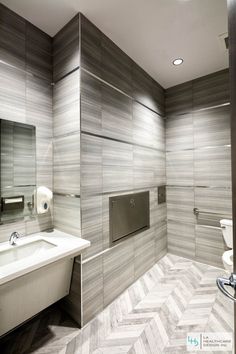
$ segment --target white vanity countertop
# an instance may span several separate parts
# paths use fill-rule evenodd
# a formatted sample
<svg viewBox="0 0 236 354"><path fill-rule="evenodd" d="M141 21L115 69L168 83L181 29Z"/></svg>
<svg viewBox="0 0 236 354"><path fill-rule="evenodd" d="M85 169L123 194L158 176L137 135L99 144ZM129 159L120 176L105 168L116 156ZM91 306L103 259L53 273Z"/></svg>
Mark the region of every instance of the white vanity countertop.
<svg viewBox="0 0 236 354"><path fill-rule="evenodd" d="M36 241L45 241L49 243L54 247L32 254L20 259L12 261L10 263L0 266L0 285L1 285L12 280L49 264L60 260L64 258L72 258L77 256L86 248L90 246L90 242L86 240L54 229L52 232L41 232L23 237L16 240L16 245L14 246L9 245L9 242L0 243L0 259L2 251L2 258L10 250L15 250L20 249L20 246L25 246Z"/></svg>

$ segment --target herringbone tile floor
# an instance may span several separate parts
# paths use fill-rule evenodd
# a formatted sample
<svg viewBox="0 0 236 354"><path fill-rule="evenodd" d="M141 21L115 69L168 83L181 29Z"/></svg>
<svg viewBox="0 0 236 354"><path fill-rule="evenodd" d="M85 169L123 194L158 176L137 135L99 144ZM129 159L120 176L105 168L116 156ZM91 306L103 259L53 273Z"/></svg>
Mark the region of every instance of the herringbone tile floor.
<svg viewBox="0 0 236 354"><path fill-rule="evenodd" d="M75 323L64 313L57 308L50 308L17 330L0 342L0 354L24 354L28 353L47 354L147 354L172 353L186 353L186 333L191 332L233 332L233 304L219 292L215 284L215 280L218 275L222 275L225 271L210 266L172 255L168 254L162 259L91 322L81 330L77 329Z"/></svg>

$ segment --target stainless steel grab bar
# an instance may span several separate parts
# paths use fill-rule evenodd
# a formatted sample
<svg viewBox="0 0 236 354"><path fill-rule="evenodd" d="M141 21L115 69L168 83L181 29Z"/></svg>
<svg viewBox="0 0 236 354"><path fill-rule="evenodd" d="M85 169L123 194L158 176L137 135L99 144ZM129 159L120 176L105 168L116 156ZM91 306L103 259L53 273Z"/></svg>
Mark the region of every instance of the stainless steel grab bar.
<svg viewBox="0 0 236 354"><path fill-rule="evenodd" d="M212 212L201 211L197 208L193 208L193 212L197 217L200 214L212 215L221 216L221 217L223 216L229 218L230 216L231 215L222 213L218 212L220 213Z"/></svg>
<svg viewBox="0 0 236 354"><path fill-rule="evenodd" d="M236 298L229 293L225 288L224 285L229 286L236 290L236 274L232 273L230 277L228 278L223 277L219 277L216 279L216 283L220 291L226 296L235 302L236 302Z"/></svg>

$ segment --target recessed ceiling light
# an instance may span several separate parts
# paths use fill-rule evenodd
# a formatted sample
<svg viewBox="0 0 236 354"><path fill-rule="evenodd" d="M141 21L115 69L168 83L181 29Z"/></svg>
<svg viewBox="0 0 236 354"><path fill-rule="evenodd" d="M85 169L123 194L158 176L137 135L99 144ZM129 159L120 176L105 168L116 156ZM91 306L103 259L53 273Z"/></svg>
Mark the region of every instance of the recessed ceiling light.
<svg viewBox="0 0 236 354"><path fill-rule="evenodd" d="M182 64L184 60L182 58L178 58L174 60L173 60L172 64L173 62L173 65L177 66Z"/></svg>

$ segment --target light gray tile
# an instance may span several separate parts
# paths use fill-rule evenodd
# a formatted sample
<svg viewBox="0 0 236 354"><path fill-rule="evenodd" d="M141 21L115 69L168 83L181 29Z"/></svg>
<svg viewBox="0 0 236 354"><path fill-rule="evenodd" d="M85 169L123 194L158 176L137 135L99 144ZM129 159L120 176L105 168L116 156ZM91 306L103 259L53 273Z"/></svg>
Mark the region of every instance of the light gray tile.
<svg viewBox="0 0 236 354"><path fill-rule="evenodd" d="M86 258L90 257L102 251L103 249L103 236L102 231L103 227L102 218L102 196L97 196L83 197L82 195L81 203L81 207L82 229L82 237L91 242L91 246L83 252L83 257Z"/></svg>
<svg viewBox="0 0 236 354"><path fill-rule="evenodd" d="M203 111L195 112L193 116L194 120L194 142L195 148L211 146L219 146L226 145L230 144L230 106L224 106L222 107L216 108Z"/></svg>
<svg viewBox="0 0 236 354"><path fill-rule="evenodd" d="M72 134L64 137L54 138L54 191L64 193L75 194L80 195L80 134Z"/></svg>
<svg viewBox="0 0 236 354"><path fill-rule="evenodd" d="M103 192L107 193L108 192L120 191L125 190L129 190L133 189L133 167L131 166L119 166L113 165L115 166L103 166L103 174L102 178L103 184Z"/></svg>
<svg viewBox="0 0 236 354"><path fill-rule="evenodd" d="M10 66L5 65L0 62L0 115L2 119L11 120L23 123L26 121L26 97L25 93L26 89L26 74L23 72ZM12 113L14 108L14 114Z"/></svg>
<svg viewBox="0 0 236 354"><path fill-rule="evenodd" d="M193 259L195 256L195 229L194 224L190 224L177 222L168 220L168 224L167 226L168 248L168 252L185 257Z"/></svg>
<svg viewBox="0 0 236 354"><path fill-rule="evenodd" d="M192 149L193 147L193 119L192 114L185 114L183 115L168 117L166 121L166 150L169 151L176 151L186 149Z"/></svg>
<svg viewBox="0 0 236 354"><path fill-rule="evenodd" d="M83 309L83 323L84 325L103 309L103 258L104 257L100 256L82 265L82 287Z"/></svg>
<svg viewBox="0 0 236 354"><path fill-rule="evenodd" d="M134 280L134 242L133 238L125 241L121 244L115 247L111 248L111 250L104 254L103 259L104 283L104 306L106 306L125 290Z"/></svg>
<svg viewBox="0 0 236 354"><path fill-rule="evenodd" d="M36 153L37 159L36 157L37 165L37 185L40 186L45 186L52 190L53 178L53 166L52 145L52 140L48 139L36 139Z"/></svg>
<svg viewBox="0 0 236 354"><path fill-rule="evenodd" d="M195 188L195 205L200 211L205 212L210 214L199 214L198 219L198 223L207 223L214 225L220 226L219 221L224 218L232 218L232 191L228 189L222 188L223 189L217 188ZM218 215L211 215L211 213L215 213Z"/></svg>
<svg viewBox="0 0 236 354"><path fill-rule="evenodd" d="M118 166L123 167L127 166L127 168L133 166L133 147L132 145L105 139L102 140L103 147L103 151L102 158L103 166Z"/></svg>
<svg viewBox="0 0 236 354"><path fill-rule="evenodd" d="M102 135L115 139L124 140L122 141L132 142L133 137L132 126L132 100L126 96L106 85L102 85Z"/></svg>
<svg viewBox="0 0 236 354"><path fill-rule="evenodd" d="M154 265L155 261L155 231L152 227L151 229L145 231L139 234L134 237L134 261L135 279L139 278L142 274L143 274L150 268Z"/></svg>
<svg viewBox="0 0 236 354"><path fill-rule="evenodd" d="M52 128L52 88L51 83L44 80L35 76L27 75L26 86L26 123L36 126L36 132L37 138L51 138L53 133Z"/></svg>
<svg viewBox="0 0 236 354"><path fill-rule="evenodd" d="M142 147L134 146L134 186L140 188L160 185L166 183L165 155L165 153L160 151Z"/></svg>
<svg viewBox="0 0 236 354"><path fill-rule="evenodd" d="M53 120L54 136L58 136L75 132L80 130L80 71L78 70L61 80L54 86L53 91Z"/></svg>
<svg viewBox="0 0 236 354"><path fill-rule="evenodd" d="M87 194L94 194L102 192L102 139L93 136L89 136L82 133L81 142L81 192Z"/></svg>
<svg viewBox="0 0 236 354"><path fill-rule="evenodd" d="M231 187L231 151L230 147L219 147L215 148L196 149L194 153L194 182L196 186L206 186L227 187Z"/></svg>
<svg viewBox="0 0 236 354"><path fill-rule="evenodd" d="M187 188L181 187L168 187L167 190L167 215L168 219L178 221L194 223L195 221L195 216L193 213L193 209L195 205L194 202L195 202L194 195L194 188L192 187Z"/></svg>
<svg viewBox="0 0 236 354"><path fill-rule="evenodd" d="M80 198L68 197L64 196L54 195L54 209L53 207L54 215L54 225L57 229L71 234L75 236L81 236L81 232L80 227L81 227L80 216Z"/></svg>
<svg viewBox="0 0 236 354"><path fill-rule="evenodd" d="M166 157L166 165L167 183L168 185L185 186L192 186L193 184L194 173L193 168L193 151L188 151L167 152Z"/></svg>
<svg viewBox="0 0 236 354"><path fill-rule="evenodd" d="M165 131L164 120L158 115L142 105L134 101L133 104L133 140L135 144L137 144L152 147L157 149L164 150L165 148Z"/></svg>
<svg viewBox="0 0 236 354"><path fill-rule="evenodd" d="M166 221L159 223L157 228L155 232L155 262L156 262L162 258L167 252L167 225Z"/></svg>
<svg viewBox="0 0 236 354"><path fill-rule="evenodd" d="M82 131L85 131L96 134L102 134L102 86L101 82L87 73L83 71L81 73L81 127Z"/></svg>
<svg viewBox="0 0 236 354"><path fill-rule="evenodd" d="M204 227L196 224L196 259L201 262L217 266L222 267L222 255L226 248L223 238L222 231L223 230L212 227Z"/></svg>

